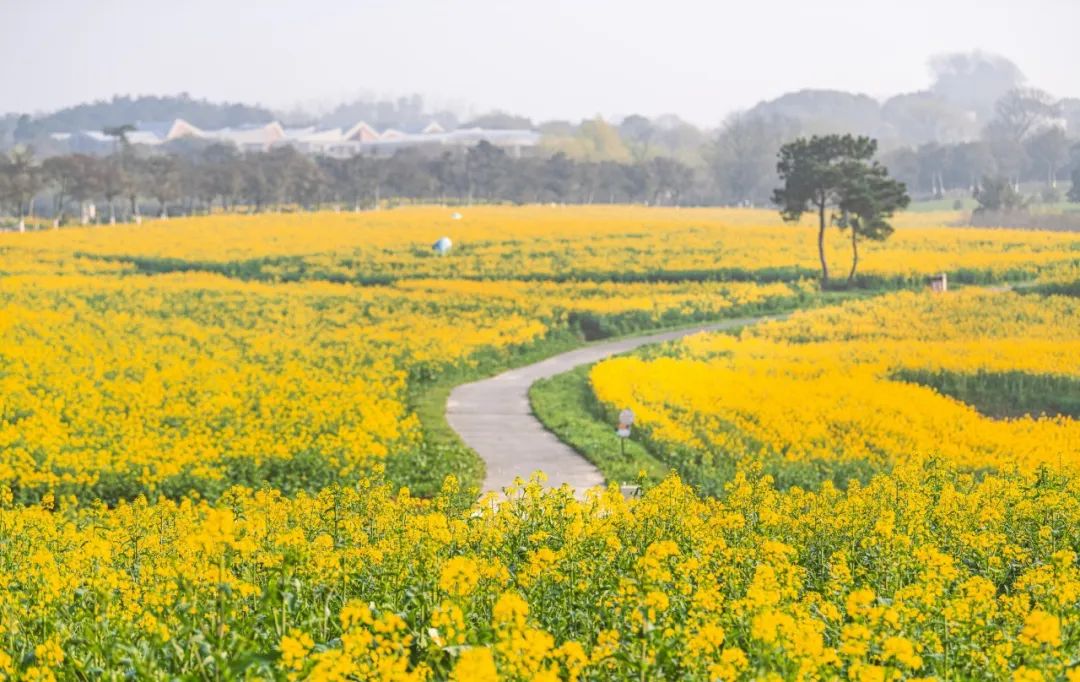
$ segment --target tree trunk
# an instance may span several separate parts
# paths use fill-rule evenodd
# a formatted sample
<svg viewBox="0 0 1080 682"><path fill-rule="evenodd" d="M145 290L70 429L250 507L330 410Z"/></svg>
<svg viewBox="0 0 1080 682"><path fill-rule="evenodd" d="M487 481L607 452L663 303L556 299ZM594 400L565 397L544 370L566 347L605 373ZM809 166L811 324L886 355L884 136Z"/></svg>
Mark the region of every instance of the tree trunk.
<svg viewBox="0 0 1080 682"><path fill-rule="evenodd" d="M116 225L115 208L114 200L110 198L109 202L110 218L110 225Z"/></svg>
<svg viewBox="0 0 1080 682"><path fill-rule="evenodd" d="M65 205L65 198L61 189L56 198L56 205L53 217L53 225L54 229L58 229L61 223L63 222Z"/></svg>
<svg viewBox="0 0 1080 682"><path fill-rule="evenodd" d="M829 274L826 257L825 250L826 218L825 214L826 208L826 202L822 201L818 204L819 210L819 230L817 242L818 246L820 264L822 269L822 280L823 284L827 285L829 281Z"/></svg>
<svg viewBox="0 0 1080 682"><path fill-rule="evenodd" d="M849 284L853 284L857 268L859 256L857 243L857 231L854 225L851 225L852 239L851 238L852 246L852 257L853 257L851 269L849 273L848 280Z"/></svg>

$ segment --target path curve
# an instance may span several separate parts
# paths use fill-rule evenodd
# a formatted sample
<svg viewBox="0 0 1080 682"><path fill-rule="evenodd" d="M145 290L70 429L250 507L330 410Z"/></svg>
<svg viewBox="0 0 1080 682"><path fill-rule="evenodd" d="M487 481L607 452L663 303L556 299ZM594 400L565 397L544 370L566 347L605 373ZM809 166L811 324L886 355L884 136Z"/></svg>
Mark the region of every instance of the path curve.
<svg viewBox="0 0 1080 682"><path fill-rule="evenodd" d="M782 319L786 314L731 319L710 324L593 344L479 381L457 386L450 393L446 407L446 420L465 443L484 460L487 471L482 490L500 492L518 477L526 480L535 471L543 471L547 476L546 486L558 487L565 483L571 485L579 495L589 488L604 484L604 477L595 466L547 430L532 413L528 392L534 382L646 345L668 341L704 331L728 330L772 319Z"/></svg>

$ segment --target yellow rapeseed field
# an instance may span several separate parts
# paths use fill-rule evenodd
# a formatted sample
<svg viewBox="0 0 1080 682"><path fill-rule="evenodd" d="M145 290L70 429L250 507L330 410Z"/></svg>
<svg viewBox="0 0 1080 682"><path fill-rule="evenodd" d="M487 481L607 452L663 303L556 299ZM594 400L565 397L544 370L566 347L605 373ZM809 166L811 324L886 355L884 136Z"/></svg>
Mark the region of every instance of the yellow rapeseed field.
<svg viewBox="0 0 1080 682"><path fill-rule="evenodd" d="M395 467L443 472L415 410L417 396L445 378L496 368L575 339L820 303L813 232L760 211L618 207L476 207L454 221L446 208L426 207L377 212L195 217L117 227L0 235L0 679L610 680L637 679L1080 679L1075 653L1080 649L1080 480L1075 475L1077 423L1066 416L1028 417L1025 412L1069 407L1032 403L1031 386L1068 391L1080 377L1077 299L972 290L939 297L907 292L806 312L732 336L710 335L598 365L591 375L597 397L609 407L634 406L649 440L694 488L673 476L629 501L613 488L580 500L529 482L502 501L475 498L471 468L423 498L393 484ZM943 228L953 215L904 216L892 240L865 248L863 286L921 286L923 276L942 270L970 283L1065 277L1080 261L1080 238L1068 234ZM446 257L433 255L430 244L445 234L456 244ZM846 244L836 238L830 254L842 269Z"/></svg>
<svg viewBox="0 0 1080 682"><path fill-rule="evenodd" d="M476 207L465 210L461 220L451 220L449 210L438 207L404 208L381 212L218 215L97 229L45 232L24 240L18 235L0 235L0 253L7 247L33 251L38 258L69 263L74 258L127 258L152 271L182 267L215 268L273 279L321 278L354 281L408 278L567 279L715 278L723 275L766 280L817 275L818 257L809 219L801 226L784 225L776 212L760 210L577 206L573 207ZM940 229L944 225L962 220L959 213L912 213L897 217L898 232L887 242L864 244L859 266L866 277L903 281L946 270L957 280L1027 279L1051 266L1076 262L1080 255L1080 236L1071 233L992 229ZM844 273L850 262L850 246L837 232L829 242L829 259ZM436 258L429 246L444 234L455 241L454 258Z"/></svg>
<svg viewBox="0 0 1080 682"><path fill-rule="evenodd" d="M672 463L694 479L717 479L747 462L762 463L793 482L808 482L825 475L843 482L849 475L884 470L901 461L939 457L966 469L1033 470L1042 464L1073 469L1080 463L1080 421L1047 409L1025 410L1024 400L1040 400L1060 389L1080 397L1080 299L972 290L942 295L906 292L793 315L790 319L757 325L737 336L718 334L693 336L649 359L630 357L606 361L592 369L591 384L602 403L635 408L645 431ZM1011 413L997 414L976 409L989 399L999 408L1015 392Z"/></svg>

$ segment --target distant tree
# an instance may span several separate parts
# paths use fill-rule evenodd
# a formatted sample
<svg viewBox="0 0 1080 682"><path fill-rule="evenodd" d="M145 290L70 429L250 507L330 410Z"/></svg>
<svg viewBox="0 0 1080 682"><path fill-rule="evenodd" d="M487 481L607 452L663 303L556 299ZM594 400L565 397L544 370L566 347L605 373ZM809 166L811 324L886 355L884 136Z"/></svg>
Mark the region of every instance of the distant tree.
<svg viewBox="0 0 1080 682"><path fill-rule="evenodd" d="M994 156L990 147L986 142L981 140L961 143L952 147L948 157L948 167L946 173L951 185L955 187L962 187L971 192L977 187L981 176L998 173Z"/></svg>
<svg viewBox="0 0 1080 682"><path fill-rule="evenodd" d="M813 210L818 214L819 225L817 242L823 283L828 285L829 273L825 250L825 235L830 210L837 208L845 182L857 164L867 164L877 151L876 141L866 137L829 135L798 139L780 147L777 172L784 185L774 191L773 200L780 208L781 215L786 222L798 222L805 213Z"/></svg>
<svg viewBox="0 0 1080 682"><path fill-rule="evenodd" d="M634 201L635 195L633 177L639 166L629 166L608 161L598 163L596 170L595 190L607 203L615 203L619 201Z"/></svg>
<svg viewBox="0 0 1080 682"><path fill-rule="evenodd" d="M895 132L900 141L916 145L932 142L943 143L954 142L974 136L978 132L976 124L963 109L939 95L931 92L923 91L894 96L885 101L882 106L882 118Z"/></svg>
<svg viewBox="0 0 1080 682"><path fill-rule="evenodd" d="M142 179L144 192L158 203L160 210L160 217L164 219L168 217L168 203L178 197L180 193L180 166L176 157L169 155L156 155L148 159L145 164L145 173Z"/></svg>
<svg viewBox="0 0 1080 682"><path fill-rule="evenodd" d="M688 166L673 158L661 156L657 156L649 160L645 166L650 189L650 202L655 205L678 205L683 194L693 183L693 170Z"/></svg>
<svg viewBox="0 0 1080 682"><path fill-rule="evenodd" d="M73 181L69 189L70 196L79 204L82 225L89 221L89 214L84 210L90 201L101 194L101 175L99 171L100 160L96 157L80 154L72 155Z"/></svg>
<svg viewBox="0 0 1080 682"><path fill-rule="evenodd" d="M290 203L306 209L318 209L325 196L324 188L328 181L319 167L310 156L301 154L291 147L282 148L292 152L283 162L284 181L287 193L286 198Z"/></svg>
<svg viewBox="0 0 1080 682"><path fill-rule="evenodd" d="M628 164L634 157L617 129L602 119L598 117L582 121L580 125L568 133L545 133L542 142L543 148L551 154L562 153L574 161L615 161Z"/></svg>
<svg viewBox="0 0 1080 682"><path fill-rule="evenodd" d="M891 175L902 182L913 192L921 192L919 159L915 149L908 147L899 147L879 154L880 161L889 168Z"/></svg>
<svg viewBox="0 0 1080 682"><path fill-rule="evenodd" d="M220 202L223 210L227 210L236 200L242 189L241 155L233 145L213 144L200 151L199 162L200 176L198 180L199 192L206 198L209 205L216 197Z"/></svg>
<svg viewBox="0 0 1080 682"><path fill-rule="evenodd" d="M170 121L176 118L181 118L200 128L213 129L257 123L267 123L275 119L271 110L235 103L212 103L205 100L194 100L186 92L175 96L116 96L111 99L82 104L36 118L28 116L20 120L15 133L16 141L28 141L53 132L71 132L79 130L101 130L117 126L117 121Z"/></svg>
<svg viewBox="0 0 1080 682"><path fill-rule="evenodd" d="M0 159L0 198L12 206L18 222L19 231L25 231L25 218L28 213L33 199L45 186L47 179L40 165L36 162L32 149L25 146L18 146Z"/></svg>
<svg viewBox="0 0 1080 682"><path fill-rule="evenodd" d="M641 163L649 158L653 151L652 142L656 132L655 126L648 118L635 114L626 117L619 125L618 129L621 136L625 140L634 162Z"/></svg>
<svg viewBox="0 0 1080 682"><path fill-rule="evenodd" d="M563 153L559 152L547 159L539 170L542 178L541 182L544 190L550 199L561 203L569 201L577 189L579 183L578 166ZM585 202L590 204L595 188L590 188L589 195Z"/></svg>
<svg viewBox="0 0 1080 682"><path fill-rule="evenodd" d="M860 239L884 242L894 231L888 220L898 211L907 207L910 201L904 184L889 177L888 169L876 162L849 161L840 165L841 182L838 203L839 215L836 221L840 228L850 230L852 251L852 263L848 278L849 284L854 281L859 261L858 243Z"/></svg>
<svg viewBox="0 0 1080 682"><path fill-rule="evenodd" d="M1024 196L1018 191L1009 179L999 176L988 176L983 178L979 186L974 193L974 197L979 205L976 209L977 213L1023 210L1028 205Z"/></svg>
<svg viewBox="0 0 1080 682"><path fill-rule="evenodd" d="M1022 141L1016 139L994 124L990 125L983 136L994 161L993 165L997 174L1002 176L1011 181L1017 187L1024 170L1030 166L1031 161Z"/></svg>
<svg viewBox="0 0 1080 682"><path fill-rule="evenodd" d="M997 133L1008 137L1018 142L1037 130L1041 124L1057 115L1059 108L1057 102L1046 92L1033 88L1014 88L999 99L995 106L996 117L991 124Z"/></svg>
<svg viewBox="0 0 1080 682"><path fill-rule="evenodd" d="M306 179L311 161L291 146L280 146L258 154L258 161L262 166L266 178L271 204L280 208L282 202L304 204Z"/></svg>
<svg viewBox="0 0 1080 682"><path fill-rule="evenodd" d="M1071 187L1067 195L1068 200L1075 203L1080 203L1080 166L1076 166L1073 170L1071 176Z"/></svg>
<svg viewBox="0 0 1080 682"><path fill-rule="evenodd" d="M44 160L42 164L43 171L53 191L53 224L55 228L64 222L66 203L70 197L72 187L77 183L80 170L80 165L76 155L55 156Z"/></svg>
<svg viewBox="0 0 1080 682"><path fill-rule="evenodd" d="M1068 139L1064 130L1058 126L1051 126L1031 135L1024 143L1026 154L1044 175L1047 187L1052 188L1056 187L1058 170L1068 161L1069 153Z"/></svg>
<svg viewBox="0 0 1080 682"><path fill-rule="evenodd" d="M794 130L779 119L768 119L760 115L737 113L727 118L716 137L705 152L708 169L723 201L736 204L754 204L768 199L769 193L776 180L775 167L776 154L781 144Z"/></svg>
<svg viewBox="0 0 1080 682"><path fill-rule="evenodd" d="M525 117L514 115L500 111L495 111L480 116L462 124L462 128L507 129L532 129L533 125L532 121Z"/></svg>
<svg viewBox="0 0 1080 682"><path fill-rule="evenodd" d="M146 184L147 163L145 159L134 154L129 151L122 155L124 171L129 179L125 194L129 204L129 219L139 223L141 219L138 200L142 189Z"/></svg>
<svg viewBox="0 0 1080 682"><path fill-rule="evenodd" d="M473 199L477 197L489 200L495 199L498 193L500 182L504 179L509 161L505 151L485 141L481 141L476 145L468 149L466 156L466 171L468 182L468 203L472 203Z"/></svg>
<svg viewBox="0 0 1080 682"><path fill-rule="evenodd" d="M241 176L242 196L252 211L258 213L268 207L273 201L276 189L272 184L272 180L268 171L268 165L265 160L265 154L261 152L248 152L243 155L241 166Z"/></svg>
<svg viewBox="0 0 1080 682"><path fill-rule="evenodd" d="M129 143L127 135L137 129L133 124L124 124L117 126L107 126L102 129L103 134L114 139L114 153L119 152L121 148L126 148Z"/></svg>
<svg viewBox="0 0 1080 682"><path fill-rule="evenodd" d="M944 179L944 173L947 166L952 148L936 143L928 143L918 147L916 154L919 181L917 187L921 190L927 192L936 199L942 198L947 190Z"/></svg>
<svg viewBox="0 0 1080 682"><path fill-rule="evenodd" d="M465 155L459 152L446 151L431 162L431 175L436 179L439 188L440 200L444 202L448 194L460 200L467 190L467 176L465 162Z"/></svg>
<svg viewBox="0 0 1080 682"><path fill-rule="evenodd" d="M673 158L684 164L694 167L699 167L705 165L705 159L702 154L708 142L708 137L705 132L692 124L673 115L662 115L653 120L655 131L651 139L651 147L654 155L667 156Z"/></svg>
<svg viewBox="0 0 1080 682"><path fill-rule="evenodd" d="M97 161L95 169L98 177L97 183L108 206L109 212L109 224L116 224L115 200L126 192L127 186L132 180L126 174L121 154L114 154Z"/></svg>
<svg viewBox="0 0 1080 682"><path fill-rule="evenodd" d="M624 143L616 128L600 118L596 118L583 121L580 126L578 135L583 153L583 159L597 162L607 160L622 162L628 162L632 159L630 152Z"/></svg>
<svg viewBox="0 0 1080 682"><path fill-rule="evenodd" d="M863 135L875 134L882 127L881 106L877 100L864 94L856 94L833 90L804 89L796 92L785 93L776 99L759 103L749 110L750 115L784 119L793 122L801 133L818 135L852 133Z"/></svg>
<svg viewBox="0 0 1080 682"><path fill-rule="evenodd" d="M388 175L388 165L386 160L371 157L357 156L350 160L350 174L358 197L362 197L365 202L370 201L373 208L379 208L383 191Z"/></svg>
<svg viewBox="0 0 1080 682"><path fill-rule="evenodd" d="M429 170L429 165L426 158L420 150L414 149L403 149L398 151L389 159L384 162L387 167L386 181L396 196L412 199L418 199L435 194L433 186L435 181Z"/></svg>
<svg viewBox="0 0 1080 682"><path fill-rule="evenodd" d="M1014 63L1001 56L976 51L968 53L955 53L939 55L930 60L930 67L935 79L930 90L935 94L957 105L962 109L974 112L983 123L992 117L995 104L1003 94L1023 84L1025 76Z"/></svg>

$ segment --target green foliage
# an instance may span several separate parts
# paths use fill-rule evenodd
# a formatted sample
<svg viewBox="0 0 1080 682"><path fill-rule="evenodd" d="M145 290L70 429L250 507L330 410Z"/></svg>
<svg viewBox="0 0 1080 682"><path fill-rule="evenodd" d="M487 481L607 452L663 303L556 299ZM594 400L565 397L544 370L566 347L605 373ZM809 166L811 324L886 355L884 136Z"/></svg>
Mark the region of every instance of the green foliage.
<svg viewBox="0 0 1080 682"><path fill-rule="evenodd" d="M907 370L894 373L894 378L923 385L970 405L983 414L995 418L1009 418L1029 415L1064 416L1080 419L1080 380L1066 376L1027 373L1018 371L1002 372L980 371L972 374L938 370Z"/></svg>
<svg viewBox="0 0 1080 682"><path fill-rule="evenodd" d="M823 283L830 281L824 246L827 210L839 207L844 187L858 177L877 151L877 143L873 139L848 135L827 135L798 139L782 146L779 153L777 172L784 186L774 191L773 200L779 207L782 218L788 222L798 222L804 213L815 210L819 218L818 247Z"/></svg>
<svg viewBox="0 0 1080 682"><path fill-rule="evenodd" d="M800 138L781 147L776 171L785 185L774 191L773 200L780 208L781 214L785 221L798 222L804 213L816 209L823 211L837 201L839 191L847 173L851 170L846 162L868 161L877 150L877 142L866 137L827 135Z"/></svg>
<svg viewBox="0 0 1080 682"><path fill-rule="evenodd" d="M858 265L858 242L860 238L883 242L895 231L888 221L896 211L906 208L910 202L905 185L889 177L887 168L876 162L847 161L840 165L841 183L838 204L840 215L836 222L841 228L850 230L853 255L852 264L848 278L849 282L854 280Z"/></svg>
<svg viewBox="0 0 1080 682"><path fill-rule="evenodd" d="M622 443L615 432L615 422L605 417L588 384L588 366L583 366L556 376L536 382L529 391L530 403L534 413L544 426L598 467L609 481L625 483L641 480L640 473L644 472L646 482L656 483L663 479L671 469L650 453L647 447L633 437Z"/></svg>
<svg viewBox="0 0 1080 682"><path fill-rule="evenodd" d="M736 475L741 465L772 476L780 490L795 487L814 490L827 480L843 490L853 480L865 483L881 471L866 461L827 461L793 462L770 458L757 465L748 460L738 461L726 453L691 450L675 450L650 440L647 432L638 429L625 444L625 456L614 430L617 417L614 411L608 413L596 400L588 381L589 367L580 367L534 384L529 394L532 410L544 426L598 467L607 480L622 483L637 481L652 485L673 470L706 495L723 496L725 487Z"/></svg>
<svg viewBox="0 0 1080 682"><path fill-rule="evenodd" d="M536 344L503 350L490 350L474 355L469 366L434 368L431 374L411 382L410 406L420 420L423 432L420 446L386 459L386 477L397 487L408 487L413 494L429 498L438 492L446 476L453 475L460 481L463 489L479 488L484 476L483 462L461 440L445 419L446 400L454 386L490 376L510 368L523 366L582 345L582 337L577 330L564 329L550 334Z"/></svg>
<svg viewBox="0 0 1080 682"><path fill-rule="evenodd" d="M1027 208L1027 200L1014 186L1008 179L998 176L984 176L979 186L975 191L973 195L979 205L976 209L976 213L1023 210Z"/></svg>

